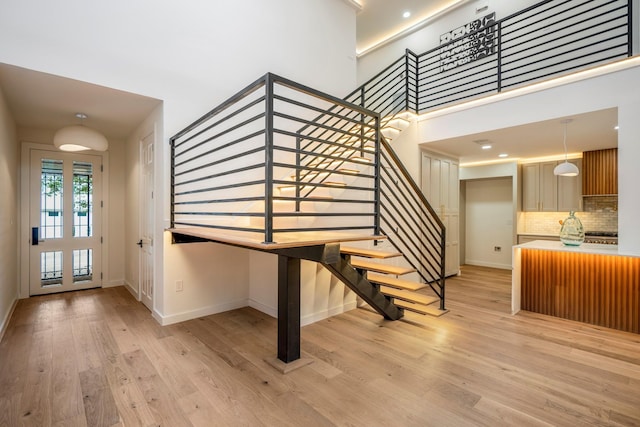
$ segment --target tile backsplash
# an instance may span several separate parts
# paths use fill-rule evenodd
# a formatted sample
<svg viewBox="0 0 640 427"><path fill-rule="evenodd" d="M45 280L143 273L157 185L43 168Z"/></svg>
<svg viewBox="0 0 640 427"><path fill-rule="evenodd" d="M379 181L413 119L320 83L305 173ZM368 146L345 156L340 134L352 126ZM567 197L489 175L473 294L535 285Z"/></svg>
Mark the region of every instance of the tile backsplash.
<svg viewBox="0 0 640 427"><path fill-rule="evenodd" d="M583 197L583 205L584 211L589 212L617 212L618 208L618 197L615 195L611 196L587 196Z"/></svg>
<svg viewBox="0 0 640 427"><path fill-rule="evenodd" d="M567 218L569 214L568 212L520 212L518 220L518 232L523 233L553 235L559 235L561 226L560 222ZM595 212L576 212L576 216L581 220L585 231L597 231L618 232L618 215L617 210L603 210Z"/></svg>

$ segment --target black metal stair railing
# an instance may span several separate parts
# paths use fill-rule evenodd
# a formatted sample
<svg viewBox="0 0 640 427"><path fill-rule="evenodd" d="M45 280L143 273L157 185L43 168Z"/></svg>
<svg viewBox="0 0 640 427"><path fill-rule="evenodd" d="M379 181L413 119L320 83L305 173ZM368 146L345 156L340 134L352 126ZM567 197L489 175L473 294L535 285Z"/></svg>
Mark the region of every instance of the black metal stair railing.
<svg viewBox="0 0 640 427"><path fill-rule="evenodd" d="M294 232L325 231L354 231L372 234L379 234L378 135L379 118L376 113L278 76L268 73L199 119L171 138L171 228L203 227L253 238L260 238L267 243L274 242L278 235ZM353 149L353 138L364 138L349 130L364 123L374 132L366 138L373 146L373 151L355 159L336 154L336 150ZM333 175L347 177L343 182L306 182L303 177L327 172L327 164L337 161L348 165L357 173L333 171ZM314 140L314 150L300 148L299 143L302 136ZM324 114L331 110L330 119L321 125L314 121L318 114ZM299 128L314 126L313 132L301 136ZM304 165L297 161L301 156L312 156ZM301 194L301 190L313 188L314 194ZM350 144L342 142L347 137Z"/></svg>
<svg viewBox="0 0 640 427"><path fill-rule="evenodd" d="M461 30L462 35L420 54L407 50L405 54L346 97L347 101L378 112L383 121L391 119L399 112L408 111L418 114L440 107L500 92L632 56L633 52L632 0L575 0L546 0L499 20L478 21Z"/></svg>
<svg viewBox="0 0 640 427"><path fill-rule="evenodd" d="M403 258L415 269L422 283L427 283L440 299L440 309L445 310L445 258L446 230L443 223L387 141L382 137L381 142L381 176L380 180L381 194L381 231L396 250L403 254Z"/></svg>
<svg viewBox="0 0 640 427"><path fill-rule="evenodd" d="M446 231L444 225L400 160L384 137L380 135L380 150L374 153L380 166L378 180L380 197L378 226L381 232L395 249L402 254L404 261L416 270L420 282L428 284L440 299L440 309L445 310L445 253ZM324 147L316 142L317 136L332 137L339 131L340 138L346 138L344 144L352 148L349 141L359 144L365 144L373 140L364 130L370 128L365 120L357 124L345 122L340 129L326 125L333 121L333 116L341 111L338 106L333 111L323 113L297 132L299 136L298 146L303 147L303 155L297 157L297 164L303 167L314 161L317 155L324 155ZM332 162L326 165L323 175L316 175L301 178L307 182L323 182L344 167L345 157L332 156ZM396 114L404 111L405 106L399 106ZM316 188L311 188L304 196L309 196ZM362 153L367 151L358 148L354 150Z"/></svg>

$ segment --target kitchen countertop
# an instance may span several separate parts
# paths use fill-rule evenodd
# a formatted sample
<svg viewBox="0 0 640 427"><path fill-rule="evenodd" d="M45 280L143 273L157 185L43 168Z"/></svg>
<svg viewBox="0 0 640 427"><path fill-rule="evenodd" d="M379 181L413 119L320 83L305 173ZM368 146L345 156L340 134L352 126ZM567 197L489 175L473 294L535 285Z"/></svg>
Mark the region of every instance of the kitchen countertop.
<svg viewBox="0 0 640 427"><path fill-rule="evenodd" d="M536 240L534 241L525 243L514 246L514 248L531 249L568 252L608 255L626 255L619 252L617 245L585 243L579 246L567 246L558 241L540 240ZM631 256L639 256L637 255L628 255Z"/></svg>

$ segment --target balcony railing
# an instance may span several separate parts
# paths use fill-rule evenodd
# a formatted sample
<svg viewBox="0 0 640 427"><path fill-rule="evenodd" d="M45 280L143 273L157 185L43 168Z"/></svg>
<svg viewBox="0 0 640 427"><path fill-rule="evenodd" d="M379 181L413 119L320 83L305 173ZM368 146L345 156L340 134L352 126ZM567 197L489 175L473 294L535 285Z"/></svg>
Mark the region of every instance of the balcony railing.
<svg viewBox="0 0 640 427"><path fill-rule="evenodd" d="M495 20L489 15L458 29L461 35L421 54L407 50L405 54L348 96L346 100L377 112L382 117L392 116L402 111L421 113L440 107L488 95L632 56L632 0L546 0L500 20Z"/></svg>

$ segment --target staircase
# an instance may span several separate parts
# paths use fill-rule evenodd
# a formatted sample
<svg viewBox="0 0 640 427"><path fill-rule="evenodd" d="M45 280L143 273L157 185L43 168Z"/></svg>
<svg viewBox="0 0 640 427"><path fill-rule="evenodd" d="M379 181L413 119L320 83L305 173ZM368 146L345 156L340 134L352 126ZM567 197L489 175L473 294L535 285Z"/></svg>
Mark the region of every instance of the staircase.
<svg viewBox="0 0 640 427"><path fill-rule="evenodd" d="M306 259L321 263L386 319L400 319L405 310L435 316L445 313L445 227L391 147L392 141L411 123L411 116L448 104L468 100L632 55L632 1L602 3L592 7L590 2L541 2L496 22L489 19L486 26L418 55L409 51L342 100L268 72L171 138L171 230L174 242L212 241L276 253L279 257L279 359L288 362L299 357L299 336L292 332L299 321L299 284L299 260ZM461 64L442 63L442 52L467 44L467 36L490 41L483 54ZM576 33L586 34L576 41Z"/></svg>
<svg viewBox="0 0 640 427"><path fill-rule="evenodd" d="M402 253L367 249L350 246L340 246L341 258L355 269L384 295L399 308L425 315L440 316L449 310L441 310L433 304L441 300L437 297L418 292L428 286L412 280L404 279L400 277L415 272L413 268L394 265L378 261L401 257Z"/></svg>
<svg viewBox="0 0 640 427"><path fill-rule="evenodd" d="M321 263L373 309L389 320L399 320L406 311L435 316L446 313L444 301L444 226L392 149L390 143L412 122L405 110L392 111L381 118L378 113L272 74L268 73L171 138L171 231L174 244L209 241L278 254L278 359L286 363L299 359L300 259Z"/></svg>

